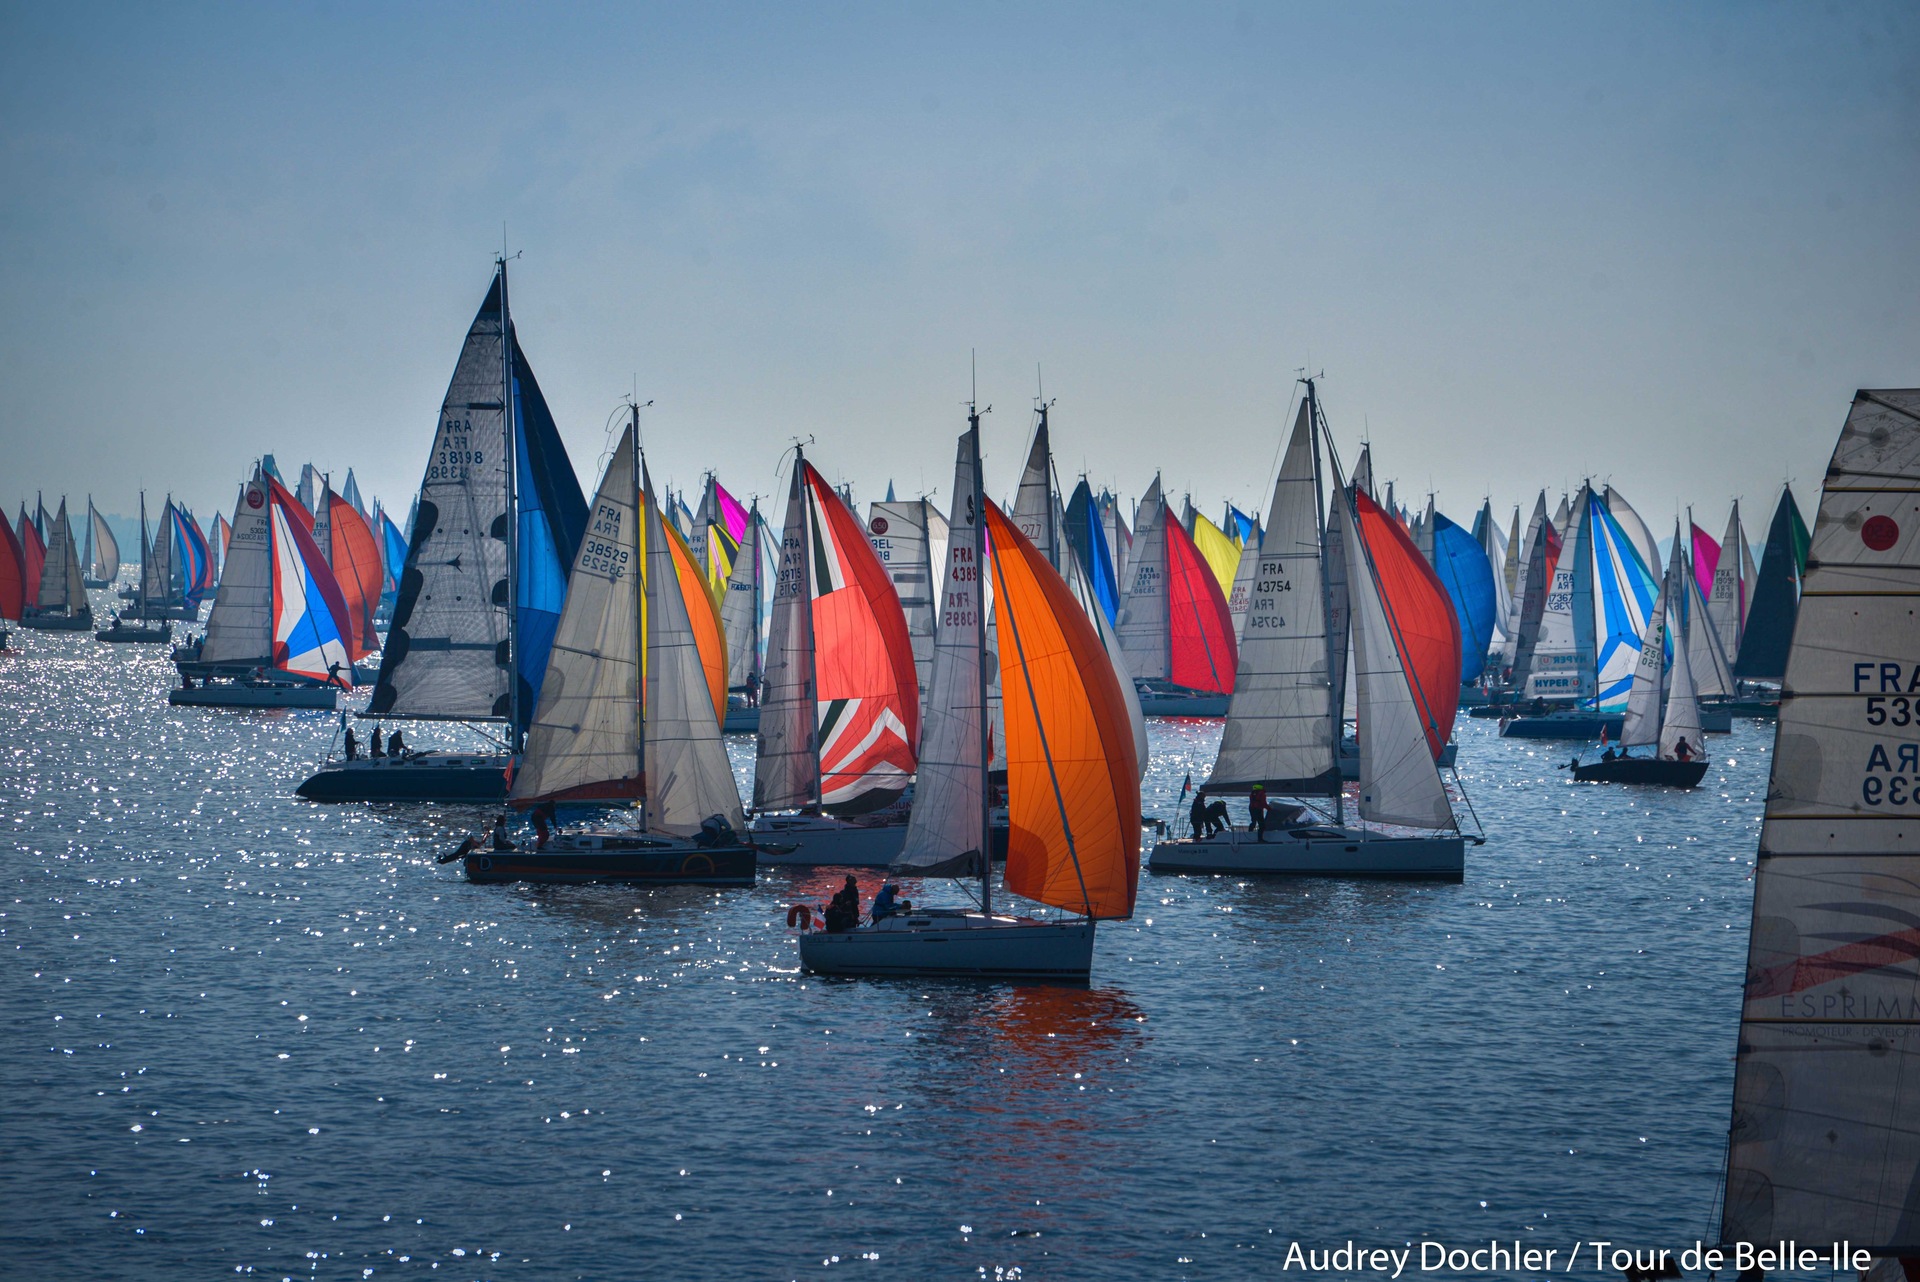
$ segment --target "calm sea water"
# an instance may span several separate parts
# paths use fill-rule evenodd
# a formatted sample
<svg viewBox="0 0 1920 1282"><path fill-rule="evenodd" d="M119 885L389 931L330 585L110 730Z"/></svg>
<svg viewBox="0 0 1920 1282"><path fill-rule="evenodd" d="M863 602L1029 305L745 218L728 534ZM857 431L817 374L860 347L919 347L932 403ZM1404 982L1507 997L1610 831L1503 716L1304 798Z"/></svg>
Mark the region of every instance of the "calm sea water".
<svg viewBox="0 0 1920 1282"><path fill-rule="evenodd" d="M1571 786L1552 768L1566 748L1499 740L1488 722L1460 723L1460 769L1490 835L1459 886L1144 877L1135 919L1101 925L1091 988L822 980L801 974L784 907L821 896L835 878L765 871L754 890L474 887L432 860L484 819L474 811L311 806L291 789L325 754L337 720L324 714L169 710L164 655L73 636L15 633L16 654L0 656L0 829L5 833L0 1069L8 1157L0 1165L1 1270L13 1277L802 1277L1230 1278L1277 1272L1286 1244L1476 1242L1682 1244L1713 1230L1770 725L1715 738L1708 785L1692 795ZM1181 776L1208 768L1218 723L1156 723L1145 809L1171 819ZM938 902L951 887L908 885L912 898Z"/></svg>

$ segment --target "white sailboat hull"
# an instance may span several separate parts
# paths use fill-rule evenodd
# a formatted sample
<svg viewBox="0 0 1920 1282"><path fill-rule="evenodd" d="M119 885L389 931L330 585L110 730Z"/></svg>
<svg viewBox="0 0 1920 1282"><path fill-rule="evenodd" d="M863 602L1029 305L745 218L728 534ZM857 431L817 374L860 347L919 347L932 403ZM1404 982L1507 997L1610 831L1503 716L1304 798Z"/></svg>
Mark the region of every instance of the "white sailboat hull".
<svg viewBox="0 0 1920 1282"><path fill-rule="evenodd" d="M1463 880L1465 839L1457 834L1396 836L1331 825L1268 833L1264 842L1252 834L1231 830L1201 840L1192 838L1159 842L1149 854L1148 871L1161 874L1211 873Z"/></svg>
<svg viewBox="0 0 1920 1282"><path fill-rule="evenodd" d="M951 910L942 912L897 914L879 923L845 932L811 932L800 937L801 964L818 974L929 976L1085 980L1090 975L1095 923L1087 920L1052 922Z"/></svg>
<svg viewBox="0 0 1920 1282"><path fill-rule="evenodd" d="M885 822L865 822L822 815L776 814L755 816L750 825L750 840L761 848L760 865L812 866L887 867L900 856L907 831L906 816L889 813Z"/></svg>

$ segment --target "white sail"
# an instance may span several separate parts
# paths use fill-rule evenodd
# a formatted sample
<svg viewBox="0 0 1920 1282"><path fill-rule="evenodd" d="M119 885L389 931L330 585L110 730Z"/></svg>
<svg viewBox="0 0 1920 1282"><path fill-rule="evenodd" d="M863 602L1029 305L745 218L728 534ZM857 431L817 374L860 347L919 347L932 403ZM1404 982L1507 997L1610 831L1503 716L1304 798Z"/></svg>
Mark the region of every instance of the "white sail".
<svg viewBox="0 0 1920 1282"><path fill-rule="evenodd" d="M722 711L715 706L659 509L648 481L644 497L646 606L644 751L648 828L684 838L699 833L703 822L717 815L739 835L747 830L736 781L719 731Z"/></svg>
<svg viewBox="0 0 1920 1282"><path fill-rule="evenodd" d="M84 583L80 549L76 546L64 497L50 526L50 534L35 602L40 610L78 613L88 605Z"/></svg>
<svg viewBox="0 0 1920 1282"><path fill-rule="evenodd" d="M147 603L155 608L179 603L180 595L173 587L175 520L173 503L169 497L156 522L144 573L144 590Z"/></svg>
<svg viewBox="0 0 1920 1282"><path fill-rule="evenodd" d="M1592 596L1591 551L1587 537L1585 515L1589 506L1590 492L1584 485L1568 517L1566 533L1543 601L1540 626L1527 675L1526 693L1529 698L1590 698L1594 694L1596 673L1591 624Z"/></svg>
<svg viewBox="0 0 1920 1282"><path fill-rule="evenodd" d="M1663 757L1675 757L1678 743L1685 740L1692 760L1704 758L1704 734L1687 641L1687 627L1678 610L1671 610L1668 621L1673 633L1673 659L1666 704L1659 734L1659 754ZM1677 599L1682 591L1681 576L1690 573L1679 555L1677 538L1675 564L1669 573L1671 596Z"/></svg>
<svg viewBox="0 0 1920 1282"><path fill-rule="evenodd" d="M1920 1076L1920 975L1915 942L1920 913L1920 829L1913 706L1920 688L1920 389L1858 392L1826 473L1787 670L1754 880L1754 910L1736 1063L1721 1241L1758 1243L1786 1239L1822 1249L1840 1239L1889 1257L1920 1254L1920 1128L1913 1103Z"/></svg>
<svg viewBox="0 0 1920 1282"><path fill-rule="evenodd" d="M1517 687L1525 686L1538 639L1552 567L1547 564L1548 535L1551 531L1542 490L1537 498L1517 559L1516 585L1510 618L1511 639L1503 652L1503 661L1511 666L1510 684ZM1510 558L1509 565L1514 566L1516 558Z"/></svg>
<svg viewBox="0 0 1920 1282"><path fill-rule="evenodd" d="M1218 755L1207 788L1246 787L1259 782L1278 792L1329 794L1339 789L1326 627L1319 508L1321 496L1314 456L1309 400L1304 399L1275 483L1255 587Z"/></svg>
<svg viewBox="0 0 1920 1282"><path fill-rule="evenodd" d="M504 395L505 341L501 274L497 275L469 330L443 403L408 535L408 554L369 712L380 715L486 719L510 714L512 667L505 650L509 641L507 424Z"/></svg>
<svg viewBox="0 0 1920 1282"><path fill-rule="evenodd" d="M1604 500L1610 514L1620 526L1641 560L1641 566L1651 579L1654 571L1661 563L1656 541L1645 523L1627 501L1610 486L1604 489Z"/></svg>
<svg viewBox="0 0 1920 1282"><path fill-rule="evenodd" d="M979 857L985 849L981 728L982 585L987 581L976 558L974 455L976 429L971 428L960 436L953 488L947 560L943 567L941 619L933 657L919 751L913 803L903 847L893 867L926 875L958 875L979 870Z"/></svg>
<svg viewBox="0 0 1920 1282"><path fill-rule="evenodd" d="M1115 573L1116 589L1123 594L1126 586L1131 583L1132 553L1133 534L1120 510L1117 498L1109 492L1102 491L1101 518L1103 531L1106 535Z"/></svg>
<svg viewBox="0 0 1920 1282"><path fill-rule="evenodd" d="M258 467L236 503L232 520L233 532L214 604L208 618L201 659L209 663L270 666L272 655L272 586L267 505L267 480Z"/></svg>
<svg viewBox="0 0 1920 1282"><path fill-rule="evenodd" d="M1743 630L1746 589L1751 583L1751 575L1743 579L1743 565L1751 560L1739 515L1739 504L1737 498L1733 504L1714 574L1708 614L1723 651L1731 661L1737 659Z"/></svg>
<svg viewBox="0 0 1920 1282"><path fill-rule="evenodd" d="M1010 514L1014 524L1052 564L1058 565L1051 478L1049 433L1046 412L1042 411Z"/></svg>
<svg viewBox="0 0 1920 1282"><path fill-rule="evenodd" d="M1661 697L1665 674L1666 631L1670 597L1675 586L1675 576L1671 567L1662 583L1643 634L1642 643L1631 678L1631 684L1624 711L1619 743L1627 747L1652 745L1660 740Z"/></svg>
<svg viewBox="0 0 1920 1282"><path fill-rule="evenodd" d="M1363 445L1353 470L1352 485L1360 492L1367 494L1370 498L1374 497L1374 480L1369 443Z"/></svg>
<svg viewBox="0 0 1920 1282"><path fill-rule="evenodd" d="M885 567L899 597L913 651L917 678L923 691L929 689L935 636L936 604L926 515L930 505L922 500L876 502L871 505L867 528L869 541Z"/></svg>
<svg viewBox="0 0 1920 1282"><path fill-rule="evenodd" d="M1451 807L1432 754L1371 565L1371 556L1354 520L1349 501L1334 505L1347 561L1360 753L1359 814L1371 821L1435 829L1455 827Z"/></svg>
<svg viewBox="0 0 1920 1282"><path fill-rule="evenodd" d="M721 609L721 617L729 652L728 686L735 688L746 686L749 676L760 679L772 617L772 596L778 572L778 551L772 534L755 503L751 511L747 530L733 565Z"/></svg>
<svg viewBox="0 0 1920 1282"><path fill-rule="evenodd" d="M1229 611L1237 645L1243 641L1256 581L1259 576L1263 531L1257 524L1254 530L1243 540L1228 598Z"/></svg>
<svg viewBox="0 0 1920 1282"><path fill-rule="evenodd" d="M1166 537L1164 525L1168 510L1162 496L1160 479L1157 475L1138 508L1129 579L1117 619L1116 631L1133 679L1166 680L1170 672L1170 645L1166 580Z"/></svg>
<svg viewBox="0 0 1920 1282"><path fill-rule="evenodd" d="M112 581L117 577L120 565L120 557L117 541L106 521L93 506L90 499L88 506L92 545L89 576L98 581Z"/></svg>
<svg viewBox="0 0 1920 1282"><path fill-rule="evenodd" d="M1692 559L1689 555L1685 560L1686 625L1689 661L1696 685L1697 694L1703 698L1724 698L1732 696L1736 690L1729 658L1722 649L1705 600L1694 572Z"/></svg>
<svg viewBox="0 0 1920 1282"><path fill-rule="evenodd" d="M331 566L332 548L331 529L332 517L330 499L330 485L322 478L321 489L316 502L311 533L322 557Z"/></svg>
<svg viewBox="0 0 1920 1282"><path fill-rule="evenodd" d="M510 793L511 800L523 801L571 793L606 798L637 798L642 790L640 676L640 551L633 432L628 426L610 460L593 501L586 531L572 567L567 597L557 627L537 705Z"/></svg>
<svg viewBox="0 0 1920 1282"><path fill-rule="evenodd" d="M1511 593L1508 584L1507 560L1509 551L1507 538L1494 519L1490 499L1483 501L1483 507L1476 523L1480 530L1480 544L1489 561L1494 585L1494 628L1492 646L1493 652L1504 653L1510 642L1509 622L1512 611Z"/></svg>
<svg viewBox="0 0 1920 1282"><path fill-rule="evenodd" d="M817 711L813 637L810 619L811 598L809 498L798 456L794 463L771 615L770 634L764 665L753 801L755 810L795 808L820 802L820 781L817 750Z"/></svg>

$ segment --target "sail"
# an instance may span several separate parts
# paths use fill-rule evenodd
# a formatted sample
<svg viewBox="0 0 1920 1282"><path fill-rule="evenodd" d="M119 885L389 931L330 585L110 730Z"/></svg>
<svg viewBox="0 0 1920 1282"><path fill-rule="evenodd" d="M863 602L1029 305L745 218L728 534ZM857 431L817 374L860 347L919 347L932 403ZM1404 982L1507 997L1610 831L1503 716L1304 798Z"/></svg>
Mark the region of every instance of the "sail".
<svg viewBox="0 0 1920 1282"><path fill-rule="evenodd" d="M1805 563L1807 539L1804 524L1788 486L1783 492L1772 519L1734 667L1735 675L1741 679L1782 680L1786 669L1789 645L1798 608L1801 568Z"/></svg>
<svg viewBox="0 0 1920 1282"><path fill-rule="evenodd" d="M24 556L18 537L11 524L0 513L0 620L18 620L22 615L26 599Z"/></svg>
<svg viewBox="0 0 1920 1282"><path fill-rule="evenodd" d="M1391 632L1390 643L1404 672L1420 725L1425 731L1433 760L1437 760L1451 736L1459 700L1460 632L1452 604L1432 568L1414 545L1408 532L1369 499L1359 495L1355 501L1356 524L1363 537L1372 586ZM1376 638L1371 659L1377 660L1382 652ZM1349 554L1349 578L1356 563Z"/></svg>
<svg viewBox="0 0 1920 1282"><path fill-rule="evenodd" d="M1697 578L1699 590L1704 597L1710 597L1713 591L1714 576L1720 557L1720 545L1706 532L1692 522L1690 508L1688 524L1690 530L1692 565Z"/></svg>
<svg viewBox="0 0 1920 1282"><path fill-rule="evenodd" d="M1754 907L1734 1083L1721 1240L1759 1242L1788 1238L1810 1247L1843 1239L1884 1256L1920 1256L1920 1128L1914 1121L1912 1085L1920 1079L1920 954L1915 923L1920 920L1920 823L1914 823L1915 745L1911 716L1902 729L1895 715L1920 693L1920 630L1913 623L1920 596L1920 389L1857 392L1826 473L1787 671L1754 880Z"/></svg>
<svg viewBox="0 0 1920 1282"><path fill-rule="evenodd" d="M303 464L295 494L300 507L311 515L314 511L318 500L317 473L311 462Z"/></svg>
<svg viewBox="0 0 1920 1282"><path fill-rule="evenodd" d="M1167 571L1165 578L1169 641L1169 677L1174 683L1195 690L1230 694L1237 662L1232 622L1223 589L1186 530L1175 522L1162 521Z"/></svg>
<svg viewBox="0 0 1920 1282"><path fill-rule="evenodd" d="M1369 443L1363 445L1354 467L1351 486L1358 492L1367 494L1370 498L1374 496L1374 480ZM1343 529L1346 523L1341 522Z"/></svg>
<svg viewBox="0 0 1920 1282"><path fill-rule="evenodd" d="M37 601L39 587L44 571L46 546L23 502L18 519L17 540L21 546L21 558L23 589L27 605L34 605Z"/></svg>
<svg viewBox="0 0 1920 1282"><path fill-rule="evenodd" d="M380 644L374 620L382 588L382 571L378 548L371 530L355 505L344 496L326 489L323 498L324 516L316 518L316 544L319 525L326 524L329 541L323 550L338 582L349 614L350 648L356 661L375 651Z"/></svg>
<svg viewBox="0 0 1920 1282"><path fill-rule="evenodd" d="M1059 565L1053 516L1050 441L1047 408L1043 405L1039 411L1038 422L1016 495L1012 515L1016 526L1052 565Z"/></svg>
<svg viewBox="0 0 1920 1282"><path fill-rule="evenodd" d="M368 513L353 470L349 468L340 495L361 515L364 523Z"/></svg>
<svg viewBox="0 0 1920 1282"><path fill-rule="evenodd" d="M671 561L678 576L687 622L708 688L709 701L719 719L724 720L727 698L727 647L719 612L714 603L705 573L686 540L675 528L666 527Z"/></svg>
<svg viewBox="0 0 1920 1282"><path fill-rule="evenodd" d="M942 578L940 621L931 666L913 801L903 845L894 869L918 874L956 876L979 871L981 854L986 848L982 791L986 766L982 758L982 686L979 669L983 622L979 562L976 551L974 459L977 429L972 427L960 436L953 485L949 540Z"/></svg>
<svg viewBox="0 0 1920 1282"><path fill-rule="evenodd" d="M216 513L215 524L210 539L215 561L215 584L216 588L223 575L227 555L230 549L232 527L224 513Z"/></svg>
<svg viewBox="0 0 1920 1282"><path fill-rule="evenodd" d="M1119 610L1118 582L1115 565L1105 526L1103 509L1093 495L1085 477L1076 486L1066 511L1066 541L1084 572L1088 575L1094 596L1110 625Z"/></svg>
<svg viewBox="0 0 1920 1282"><path fill-rule="evenodd" d="M1657 587L1611 505L1596 496L1587 523L1592 548L1593 628L1597 674L1596 706L1605 713L1624 709Z"/></svg>
<svg viewBox="0 0 1920 1282"><path fill-rule="evenodd" d="M1258 558L1258 568L1218 755L1206 787L1211 790L1242 790L1258 783L1281 793L1331 795L1340 790L1325 608L1319 507L1321 500L1307 401L1303 402L1277 477Z"/></svg>
<svg viewBox="0 0 1920 1282"><path fill-rule="evenodd" d="M1132 581L1134 532L1121 512L1117 498L1111 492L1103 490L1100 500L1102 530L1107 535L1107 543L1115 571L1116 598L1121 600Z"/></svg>
<svg viewBox="0 0 1920 1282"><path fill-rule="evenodd" d="M503 277L498 272L468 332L440 411L437 429L420 489L379 676L368 710L371 715L480 719L507 717L512 707L508 573L508 482L504 447L507 439L503 397Z"/></svg>
<svg viewBox="0 0 1920 1282"><path fill-rule="evenodd" d="M1117 635L1101 610L1092 582L1069 547L1062 550L1067 563L1062 572L1069 588L1094 625L1114 670L1133 737L1138 771L1143 778L1149 761L1149 747L1139 695L1127 672L1125 656L1119 646ZM998 765L1004 767L1004 744ZM1004 737L1003 718L999 733Z"/></svg>
<svg viewBox="0 0 1920 1282"><path fill-rule="evenodd" d="M270 549L272 641L273 666L281 671L352 688L352 662L346 638L352 627L338 585L307 528L292 511L301 502L275 482L269 482L268 524Z"/></svg>
<svg viewBox="0 0 1920 1282"><path fill-rule="evenodd" d="M1249 613L1259 575L1259 568L1262 546L1262 531L1256 527L1248 533L1239 549L1235 575L1228 593L1228 610L1233 624L1236 647L1243 643Z"/></svg>
<svg viewBox="0 0 1920 1282"><path fill-rule="evenodd" d="M729 648L728 681L731 688L746 686L750 675L759 680L771 618L772 595L778 567L772 535L755 505L727 582L727 592L722 605L722 621Z"/></svg>
<svg viewBox="0 0 1920 1282"><path fill-rule="evenodd" d="M408 555L408 542L389 515L383 511L380 515L379 534L381 540L382 564L386 579L385 592L398 593L400 581Z"/></svg>
<svg viewBox="0 0 1920 1282"><path fill-rule="evenodd" d="M1519 577L1512 623L1512 640L1505 656L1510 665L1509 685L1525 688L1543 619L1544 607L1559 547L1550 521L1546 515L1542 490L1525 535L1520 560L1523 567Z"/></svg>
<svg viewBox="0 0 1920 1282"><path fill-rule="evenodd" d="M169 606L180 601L180 593L175 589L176 537L174 532L175 510L170 497L159 514L143 577L143 589L147 602L154 607Z"/></svg>
<svg viewBox="0 0 1920 1282"><path fill-rule="evenodd" d="M1240 559L1240 550L1221 528L1217 526L1203 514L1196 512L1191 532L1193 543L1211 569L1224 597L1230 595L1237 575Z"/></svg>
<svg viewBox="0 0 1920 1282"><path fill-rule="evenodd" d="M1734 500L1727 528L1719 547L1708 605L1709 616L1724 651L1731 658L1737 659L1747 608L1748 579L1741 568L1750 558L1739 513L1739 502Z"/></svg>
<svg viewBox="0 0 1920 1282"><path fill-rule="evenodd" d="M1434 513L1431 528L1433 548L1432 564L1454 608L1460 640L1460 683L1476 682L1484 671L1495 628L1499 604L1494 569L1482 544L1443 514Z"/></svg>
<svg viewBox="0 0 1920 1282"><path fill-rule="evenodd" d="M1127 587L1116 622L1116 630L1133 679L1166 680L1170 677L1169 622L1166 587L1167 535L1166 505L1162 497L1160 479L1157 475L1138 508Z"/></svg>
<svg viewBox="0 0 1920 1282"><path fill-rule="evenodd" d="M1489 646L1495 650L1503 649L1509 639L1508 624L1513 609L1506 567L1509 552L1508 541L1493 515L1490 499L1486 499L1476 516L1473 528L1473 538L1487 559L1492 578L1493 604L1493 620Z"/></svg>
<svg viewBox="0 0 1920 1282"><path fill-rule="evenodd" d="M1661 737L1661 700L1666 668L1668 613L1672 609L1677 623L1678 611L1670 603L1675 585L1675 573L1670 565L1648 618L1626 701L1619 741L1623 747L1642 746L1658 743ZM1680 553L1677 542L1672 556L1677 563Z"/></svg>
<svg viewBox="0 0 1920 1282"><path fill-rule="evenodd" d="M1530 657L1525 690L1528 698L1586 699L1594 693L1592 552L1589 541L1587 513L1597 500L1584 485L1570 512L1541 606L1540 625Z"/></svg>
<svg viewBox="0 0 1920 1282"><path fill-rule="evenodd" d="M1662 565L1656 541L1645 523L1623 497L1608 485L1604 491L1605 504L1610 515L1625 535L1628 543L1634 550L1641 570L1652 580L1654 570Z"/></svg>
<svg viewBox="0 0 1920 1282"><path fill-rule="evenodd" d="M1678 744L1684 740L1693 759L1698 760L1704 758L1704 733L1692 666L1687 623L1679 613L1669 614L1668 624L1673 630L1673 659L1666 705L1660 728L1658 751L1662 757L1676 757ZM1687 572L1676 531L1674 565L1669 577L1671 595L1676 602L1682 598L1687 587Z"/></svg>
<svg viewBox="0 0 1920 1282"><path fill-rule="evenodd" d="M50 527L50 535L38 588L37 605L40 610L78 613L88 608L81 563L81 551L75 542L64 498Z"/></svg>
<svg viewBox="0 0 1920 1282"><path fill-rule="evenodd" d="M1133 912L1139 868L1140 823L1139 772L1118 678L1091 621L1052 566L996 506L986 504L1005 705L1009 839L1005 881L1009 889L1028 898L1094 918L1128 918Z"/></svg>
<svg viewBox="0 0 1920 1282"><path fill-rule="evenodd" d="M120 558L117 540L103 517L93 506L89 499L88 517L91 533L91 557L87 575L96 581L112 581L117 577L120 566Z"/></svg>
<svg viewBox="0 0 1920 1282"><path fill-rule="evenodd" d="M1696 571L1686 584L1686 602L1684 614L1689 665L1698 696L1704 698L1724 698L1736 693L1730 663L1721 648L1718 635L1712 623Z"/></svg>
<svg viewBox="0 0 1920 1282"><path fill-rule="evenodd" d="M803 483L802 469L796 464L792 477L770 613L769 637L764 657L762 691L754 777L753 807L757 810L793 808L818 803L820 788L819 760L816 752L817 716L814 637L811 620L809 488Z"/></svg>
<svg viewBox="0 0 1920 1282"><path fill-rule="evenodd" d="M747 830L737 786L721 737L720 722L724 714L724 648L716 635L703 643L698 634L703 627L718 632L718 618L703 574L679 532L667 527L648 480L643 500L646 539L645 768L649 827L681 838L697 834L706 820L717 815L741 835Z"/></svg>
<svg viewBox="0 0 1920 1282"><path fill-rule="evenodd" d="M929 686L936 628L936 605L927 522L928 504L921 500L878 502L871 505L868 526L870 541L899 597L912 646L916 675L923 689Z"/></svg>
<svg viewBox="0 0 1920 1282"><path fill-rule="evenodd" d="M629 425L613 453L590 508L589 523L571 570L568 592L550 651L539 698L509 795L511 802L526 804L549 799L633 800L646 793L641 761L640 608L641 587L633 430Z"/></svg>
<svg viewBox="0 0 1920 1282"><path fill-rule="evenodd" d="M1426 566L1404 528L1361 490L1334 506L1347 561L1360 763L1358 810L1363 819L1433 829L1454 826L1450 804L1435 765L1437 717L1430 705L1441 696L1420 690L1410 675L1422 665L1457 698L1457 653L1446 653L1442 664L1404 660L1396 638L1403 636L1429 647L1435 622L1451 630L1453 615L1436 583L1431 586L1437 598L1417 612L1394 608L1388 577L1379 573L1383 553L1403 591L1412 571ZM1424 616L1404 619L1396 628L1396 614Z"/></svg>
<svg viewBox="0 0 1920 1282"><path fill-rule="evenodd" d="M232 665L271 666L272 658L273 593L267 506L268 475L259 467L236 503L232 522L233 533L219 587L208 619L201 657L204 662Z"/></svg>
<svg viewBox="0 0 1920 1282"><path fill-rule="evenodd" d="M537 705L550 649L566 594L568 571L576 557L587 519L586 502L552 416L513 328L512 344L516 466L514 498L518 514L516 594L518 655L514 659L519 681L519 712L523 727Z"/></svg>
<svg viewBox="0 0 1920 1282"><path fill-rule="evenodd" d="M197 521L187 509L175 505L173 512L184 604L196 607L212 594L216 582L211 548Z"/></svg>

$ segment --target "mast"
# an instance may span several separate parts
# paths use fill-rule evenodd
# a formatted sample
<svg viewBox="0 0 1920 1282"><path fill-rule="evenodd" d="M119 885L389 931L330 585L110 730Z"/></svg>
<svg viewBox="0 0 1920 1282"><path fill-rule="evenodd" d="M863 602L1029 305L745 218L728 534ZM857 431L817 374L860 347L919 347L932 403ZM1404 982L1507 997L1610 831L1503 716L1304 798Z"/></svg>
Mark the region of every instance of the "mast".
<svg viewBox="0 0 1920 1282"><path fill-rule="evenodd" d="M509 682L509 743L513 752L518 753L523 745L520 710L517 535L518 520L516 488L518 459L512 353L514 344L508 301L507 263L504 252L497 263L500 285L503 425L505 474L507 563L506 570L509 637L507 678Z"/></svg>
<svg viewBox="0 0 1920 1282"><path fill-rule="evenodd" d="M144 623L148 618L147 578L149 553L148 536L148 526L144 498L144 489L140 494L141 545L141 563L139 581L139 595L140 617Z"/></svg>
<svg viewBox="0 0 1920 1282"><path fill-rule="evenodd" d="M752 565L752 624L749 671L756 679L755 700L756 708L764 689L763 655L761 649L762 626L761 621L761 560L764 550L762 544L762 521L756 496L751 505L748 549Z"/></svg>
<svg viewBox="0 0 1920 1282"><path fill-rule="evenodd" d="M802 580L799 597L804 615L804 633L808 640L809 671L805 687L805 695L811 729L809 735L812 745L812 781L815 807L824 810L823 783L819 758L819 738L817 684L817 654L815 647L813 609L812 538L812 494L804 473L804 446L795 442L795 469L802 505Z"/></svg>
<svg viewBox="0 0 1920 1282"><path fill-rule="evenodd" d="M970 500L973 509L972 536L976 582L976 613L977 678L980 703L979 736L981 780L981 902L983 914L992 915L991 885L990 773L991 759L989 706L988 702L989 680L986 662L986 620L985 503L979 433L980 417L976 401L969 401L969 414L973 491Z"/></svg>
<svg viewBox="0 0 1920 1282"><path fill-rule="evenodd" d="M635 454L632 483L635 518L631 538L634 551L634 573L639 576L635 600L635 636L639 651L638 675L639 679L635 711L637 727L635 740L636 764L642 782L641 831L647 831L649 812L645 768L646 732L645 686L646 660L646 582L642 557L644 518L642 507L642 457L640 453L637 415L638 403L630 400L630 430Z"/></svg>
<svg viewBox="0 0 1920 1282"><path fill-rule="evenodd" d="M1310 438L1314 470L1314 500L1315 526L1321 562L1320 588L1325 646L1327 651L1327 671L1329 675L1329 716L1337 764L1344 723L1343 699L1334 697L1332 675L1337 669L1328 572L1326 562L1327 550L1320 441L1321 423L1315 379L1303 378L1309 403ZM1336 824L1344 822L1344 782L1335 791Z"/></svg>
<svg viewBox="0 0 1920 1282"><path fill-rule="evenodd" d="M85 548L82 560L83 579L90 577L94 561L94 507L90 492L87 498L88 508L85 522L86 530Z"/></svg>

